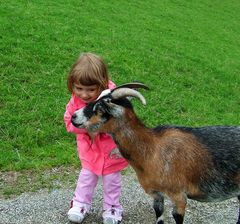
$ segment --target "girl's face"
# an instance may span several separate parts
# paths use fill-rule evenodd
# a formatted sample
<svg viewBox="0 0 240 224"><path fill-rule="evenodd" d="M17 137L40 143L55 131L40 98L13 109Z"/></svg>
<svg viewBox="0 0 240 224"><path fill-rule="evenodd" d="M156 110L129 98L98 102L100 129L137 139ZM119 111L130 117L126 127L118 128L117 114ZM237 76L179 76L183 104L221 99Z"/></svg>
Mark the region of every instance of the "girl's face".
<svg viewBox="0 0 240 224"><path fill-rule="evenodd" d="M100 95L101 91L98 85L93 85L87 86L79 84L74 84L73 86L73 90L76 96L82 100L86 103L89 103L96 100L99 95Z"/></svg>

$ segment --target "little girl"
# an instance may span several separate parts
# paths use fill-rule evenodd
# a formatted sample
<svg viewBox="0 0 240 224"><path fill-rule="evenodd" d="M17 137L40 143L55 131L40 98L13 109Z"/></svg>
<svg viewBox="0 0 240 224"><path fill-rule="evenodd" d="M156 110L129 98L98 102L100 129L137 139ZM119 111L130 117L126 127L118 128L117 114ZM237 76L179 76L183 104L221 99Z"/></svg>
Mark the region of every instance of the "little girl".
<svg viewBox="0 0 240 224"><path fill-rule="evenodd" d="M121 222L122 218L123 209L119 201L121 190L121 170L128 166L127 161L116 155L110 156L111 150L116 150L116 146L110 135L103 133L97 133L91 142L91 138L85 129L79 129L73 126L71 122L71 115L77 110L84 107L89 103L96 100L103 90L108 89L113 89L116 85L111 81L109 80L107 68L102 59L96 55L89 53L83 53L72 67L67 79L68 88L72 95L70 100L66 107L66 111L64 115L64 119L67 131L70 132L75 133L77 138L77 149L82 168L80 172L73 199L72 198L71 207L68 213L68 219L73 222L80 224L89 213L91 206L94 190L97 184L99 176L102 176L103 188L103 224L116 224Z"/></svg>

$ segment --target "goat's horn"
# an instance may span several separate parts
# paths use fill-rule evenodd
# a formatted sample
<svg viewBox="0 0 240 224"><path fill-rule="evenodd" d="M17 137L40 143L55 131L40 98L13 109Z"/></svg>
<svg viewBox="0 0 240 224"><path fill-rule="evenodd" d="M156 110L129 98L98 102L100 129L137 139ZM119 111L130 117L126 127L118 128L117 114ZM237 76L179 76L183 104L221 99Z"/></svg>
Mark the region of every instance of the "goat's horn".
<svg viewBox="0 0 240 224"><path fill-rule="evenodd" d="M149 90L149 87L142 83L138 82L134 82L130 83L127 83L119 86L114 89L127 88L133 89L138 88L142 88L148 90Z"/></svg>
<svg viewBox="0 0 240 224"><path fill-rule="evenodd" d="M117 99L130 96L131 97L135 97L139 99L142 103L144 105L146 105L146 101L143 95L139 92L133 89L127 88L116 88L118 89L114 89L111 94L113 99Z"/></svg>

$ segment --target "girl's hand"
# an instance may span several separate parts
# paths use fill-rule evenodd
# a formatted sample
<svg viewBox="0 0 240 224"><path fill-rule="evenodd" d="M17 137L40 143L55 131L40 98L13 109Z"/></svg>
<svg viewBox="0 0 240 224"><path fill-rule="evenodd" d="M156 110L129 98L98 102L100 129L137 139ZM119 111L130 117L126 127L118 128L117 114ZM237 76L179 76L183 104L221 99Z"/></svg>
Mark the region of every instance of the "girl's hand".
<svg viewBox="0 0 240 224"><path fill-rule="evenodd" d="M110 153L109 155L111 159L113 159L116 158L114 159L122 158L122 157L121 153L120 153L118 148L114 148Z"/></svg>

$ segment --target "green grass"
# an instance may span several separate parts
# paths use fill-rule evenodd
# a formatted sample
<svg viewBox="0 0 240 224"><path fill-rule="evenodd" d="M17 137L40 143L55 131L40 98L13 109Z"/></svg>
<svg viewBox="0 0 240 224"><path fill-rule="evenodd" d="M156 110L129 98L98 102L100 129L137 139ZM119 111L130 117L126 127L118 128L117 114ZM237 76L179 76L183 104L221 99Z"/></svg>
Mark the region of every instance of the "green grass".
<svg viewBox="0 0 240 224"><path fill-rule="evenodd" d="M161 123L198 126L219 124L230 125L240 125L240 59L240 2L236 0L190 1L185 0L116 1L98 0L86 1L75 0L63 1L23 0L1 1L1 36L0 127L0 170L5 171L44 170L60 166L71 166L78 167L79 163L75 147L75 136L67 133L63 121L63 114L70 95L67 91L66 84L66 76L72 64L81 52L86 51L94 52L102 56L107 62L112 79L118 84L136 80L142 81L150 87L151 91L143 93L149 104L145 107L141 106L139 102L134 101L136 112L150 127Z"/></svg>

